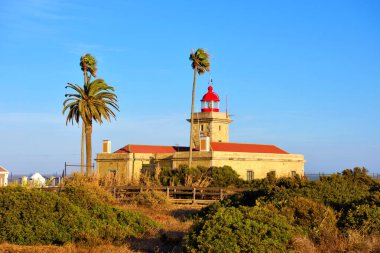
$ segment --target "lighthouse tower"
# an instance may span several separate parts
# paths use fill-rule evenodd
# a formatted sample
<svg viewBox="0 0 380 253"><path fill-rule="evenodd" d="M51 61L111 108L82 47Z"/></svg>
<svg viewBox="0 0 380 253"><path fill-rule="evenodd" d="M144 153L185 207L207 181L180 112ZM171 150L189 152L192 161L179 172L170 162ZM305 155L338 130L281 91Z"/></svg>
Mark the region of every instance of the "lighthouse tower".
<svg viewBox="0 0 380 253"><path fill-rule="evenodd" d="M193 115L193 139L194 147L199 150L203 151L203 150L207 151L210 149L208 147L210 142L229 142L229 125L232 121L227 113L228 112L220 112L219 110L220 100L218 94L213 91L213 87L210 85L208 88L208 92L202 97L201 102L201 112L195 112ZM186 120L190 122L190 118Z"/></svg>

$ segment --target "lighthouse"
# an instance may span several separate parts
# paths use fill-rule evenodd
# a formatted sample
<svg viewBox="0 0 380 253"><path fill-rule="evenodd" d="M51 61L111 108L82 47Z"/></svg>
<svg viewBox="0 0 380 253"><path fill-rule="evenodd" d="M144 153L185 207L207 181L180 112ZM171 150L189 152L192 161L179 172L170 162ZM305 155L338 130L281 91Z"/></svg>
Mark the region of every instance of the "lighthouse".
<svg viewBox="0 0 380 253"><path fill-rule="evenodd" d="M204 112L219 112L219 104L220 100L218 95L214 92L213 91L213 87L210 85L208 88L208 92L202 97L201 104L201 111Z"/></svg>
<svg viewBox="0 0 380 253"><path fill-rule="evenodd" d="M229 125L232 121L229 116L226 112L220 112L220 99L217 93L213 91L213 86L209 85L207 93L205 93L201 100L201 112L195 112L193 115L194 122L192 132L193 130L193 140L194 146L197 150L204 151L209 151L209 143L214 142L229 142ZM190 118L186 120L190 122Z"/></svg>
<svg viewBox="0 0 380 253"><path fill-rule="evenodd" d="M229 166L244 180L250 181L254 179L259 179L266 178L269 172L277 177L292 177L296 174L303 176L305 159L303 155L299 154L291 154L284 150L272 144L236 143L229 142L229 125L232 121L228 112L220 112L220 104L222 102L211 84L200 101L201 103L201 110L193 113L193 146L197 151L193 153L193 160L192 167L202 166L207 168ZM149 172L153 174L161 167L176 169L188 164L189 158L189 147L152 145L129 144L110 154L110 141L104 141L103 145L104 151L98 154L96 159L97 165L97 171L100 176L108 176L119 177L127 183L137 183L143 173Z"/></svg>

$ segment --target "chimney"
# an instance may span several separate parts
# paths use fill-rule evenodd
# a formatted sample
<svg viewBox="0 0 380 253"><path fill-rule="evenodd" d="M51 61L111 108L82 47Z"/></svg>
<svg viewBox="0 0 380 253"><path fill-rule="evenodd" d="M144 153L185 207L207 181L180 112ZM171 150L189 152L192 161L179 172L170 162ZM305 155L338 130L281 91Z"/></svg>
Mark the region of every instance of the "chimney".
<svg viewBox="0 0 380 253"><path fill-rule="evenodd" d="M111 153L111 141L109 140L103 140L102 148L102 152L105 153Z"/></svg>

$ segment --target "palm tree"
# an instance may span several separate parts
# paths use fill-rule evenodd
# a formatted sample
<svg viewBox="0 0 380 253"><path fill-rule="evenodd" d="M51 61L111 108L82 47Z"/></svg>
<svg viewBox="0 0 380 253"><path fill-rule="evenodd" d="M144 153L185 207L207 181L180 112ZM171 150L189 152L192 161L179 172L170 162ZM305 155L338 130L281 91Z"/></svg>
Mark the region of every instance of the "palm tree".
<svg viewBox="0 0 380 253"><path fill-rule="evenodd" d="M200 75L204 74L207 70L209 73L210 69L209 55L204 49L200 48L195 52L195 54L193 49L191 53L189 59L192 63L191 65L194 71L193 81L192 94L191 114L190 121L191 125L190 132L190 140L189 161L189 168L193 167L192 166L192 152L194 143L193 142L193 123L194 105L196 82L197 73Z"/></svg>
<svg viewBox="0 0 380 253"><path fill-rule="evenodd" d="M96 70L97 72L96 64L97 64L96 60L91 54L87 53L88 54L84 55L80 58L80 62L81 70L83 71L84 75L84 84L87 85L87 83L90 83L91 76L96 77ZM89 74L91 75L88 75Z"/></svg>
<svg viewBox="0 0 380 253"><path fill-rule="evenodd" d="M85 126L86 148L86 175L91 177L92 151L92 144L91 140L92 134L92 125L93 121L103 124L103 118L110 122L112 117L116 119L116 116L112 109L119 111L119 107L117 104L117 96L114 92L114 88L105 83L104 79L97 79L92 82L88 83L83 88L76 84L69 83L66 87L72 89L77 93L67 94L64 97L68 97L63 104L63 115L68 109L68 114L66 120L66 124L71 121L73 123L74 121L78 122L81 118Z"/></svg>
<svg viewBox="0 0 380 253"><path fill-rule="evenodd" d="M96 70L97 72L96 64L96 60L91 54L87 53L88 54L84 55L80 58L80 62L81 70L83 71L84 79L84 86L85 86L90 82L91 78L91 76L96 77ZM81 146L81 174L84 175L84 152L85 132L85 127L83 121L82 123L82 127Z"/></svg>

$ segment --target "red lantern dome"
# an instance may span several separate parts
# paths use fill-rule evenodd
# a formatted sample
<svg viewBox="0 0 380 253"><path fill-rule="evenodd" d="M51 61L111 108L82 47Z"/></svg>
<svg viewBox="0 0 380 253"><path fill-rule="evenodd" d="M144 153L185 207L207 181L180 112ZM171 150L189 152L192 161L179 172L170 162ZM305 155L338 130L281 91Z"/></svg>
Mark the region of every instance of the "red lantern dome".
<svg viewBox="0 0 380 253"><path fill-rule="evenodd" d="M204 112L219 112L219 102L220 100L218 95L214 92L213 91L213 87L210 85L208 88L208 92L204 95L201 101L202 103L202 107L201 111Z"/></svg>

